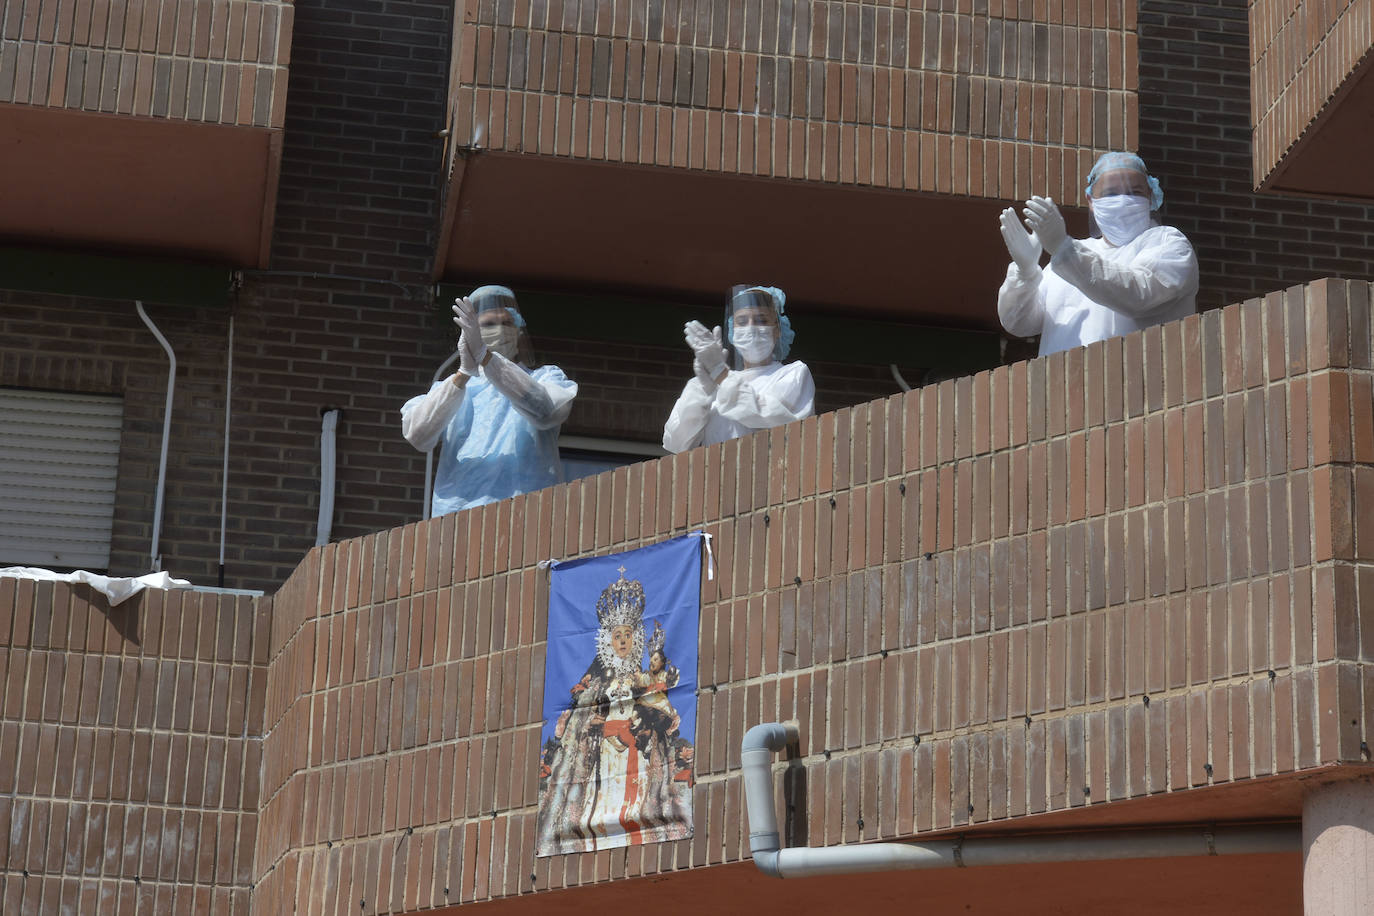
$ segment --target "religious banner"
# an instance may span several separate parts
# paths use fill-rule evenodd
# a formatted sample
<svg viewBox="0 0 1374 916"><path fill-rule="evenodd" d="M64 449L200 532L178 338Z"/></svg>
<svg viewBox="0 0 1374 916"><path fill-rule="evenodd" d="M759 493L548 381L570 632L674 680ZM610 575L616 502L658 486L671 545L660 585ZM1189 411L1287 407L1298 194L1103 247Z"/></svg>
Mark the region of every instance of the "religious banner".
<svg viewBox="0 0 1374 916"><path fill-rule="evenodd" d="M693 836L692 801L701 556L700 533L619 554L556 563L551 570L536 855L545 856L683 839Z"/></svg>

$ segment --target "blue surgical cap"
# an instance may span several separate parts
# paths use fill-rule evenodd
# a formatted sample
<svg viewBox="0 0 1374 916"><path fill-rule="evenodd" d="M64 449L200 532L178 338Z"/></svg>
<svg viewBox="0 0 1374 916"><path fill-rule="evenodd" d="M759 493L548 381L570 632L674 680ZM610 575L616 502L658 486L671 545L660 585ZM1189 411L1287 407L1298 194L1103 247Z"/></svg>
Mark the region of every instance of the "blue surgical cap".
<svg viewBox="0 0 1374 916"><path fill-rule="evenodd" d="M468 297L478 313L496 308L504 308L510 315L516 327L522 330L526 329L526 323L519 311L514 293L509 288L498 285L486 285L473 290Z"/></svg>
<svg viewBox="0 0 1374 916"><path fill-rule="evenodd" d="M780 361L786 359L796 335L791 326L790 320L785 316L785 307L786 295L781 289L775 287L754 286L743 289L743 293L758 292L764 293L772 299L778 318L779 333L777 342L774 349L774 358ZM731 337L733 328L732 315L727 317L726 328L727 341Z"/></svg>
<svg viewBox="0 0 1374 916"><path fill-rule="evenodd" d="M1088 175L1084 194L1091 198L1091 191L1098 178L1106 172L1124 169L1136 171L1146 176L1151 192L1151 211L1157 210L1162 206L1163 198L1162 190L1157 179L1149 175L1147 168L1141 157L1136 154L1127 152L1109 152L1102 155L1096 162Z"/></svg>

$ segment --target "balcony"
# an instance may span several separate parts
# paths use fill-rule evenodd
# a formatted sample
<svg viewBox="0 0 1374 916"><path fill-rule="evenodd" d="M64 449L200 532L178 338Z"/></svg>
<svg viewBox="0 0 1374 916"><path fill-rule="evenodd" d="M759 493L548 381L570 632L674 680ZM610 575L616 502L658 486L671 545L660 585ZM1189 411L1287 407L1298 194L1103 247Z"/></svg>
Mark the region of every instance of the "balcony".
<svg viewBox="0 0 1374 916"><path fill-rule="evenodd" d="M467 3L455 27L446 195L437 275L454 280L498 276L531 288L597 287L613 276L622 289L669 298L715 297L743 278L788 277L789 296L840 310L954 326L990 327L988 280L1006 267L994 247L965 242L991 234L1003 202L1044 192L1069 205L1081 203L1080 181L1099 150L1136 145L1135 4L993 7L992 11L910 11L902 4L736 2L630 7L594 4L528 8L493 2ZM593 212L598 232L584 231Z"/></svg>
<svg viewBox="0 0 1374 916"><path fill-rule="evenodd" d="M1114 340L994 370L491 505L315 549L273 598L225 604L171 594L116 612L66 587L0 585L7 685L0 753L28 775L53 760L58 779L22 777L10 814L10 887L88 885L66 806L140 818L153 802L164 833L131 821L157 874L128 859L105 859L101 889L128 899L176 891L177 858L234 824L219 863L189 861L181 884L252 903L252 912L418 912L484 901L511 913L688 898L709 911L754 904L879 907L906 900L1128 914L1298 912L1304 879L1299 853L822 878L777 883L751 866L739 773L741 737L756 722L795 720L801 732L796 758L775 765L790 846L1183 823L1297 822L1314 787L1367 777L1374 627L1368 590L1374 543L1374 338L1368 282L1322 281ZM627 549L700 527L714 534L716 577L702 583L694 838L675 843L538 859L533 854L547 578L537 562ZM62 749L106 741L137 764L164 741L210 759L235 789L213 804L156 766L111 767L93 782L61 775Z"/></svg>
<svg viewBox="0 0 1374 916"><path fill-rule="evenodd" d="M275 206L294 6L280 0L151 0L145 3L68 3L40 0L34 4L8 4L0 53L0 172L23 179L7 182L6 205L0 213L0 238L8 244L190 259L233 266L265 266Z"/></svg>
<svg viewBox="0 0 1374 916"><path fill-rule="evenodd" d="M1252 120L1254 128L1254 181L1260 189L1322 197L1374 201L1374 177L1368 167L1367 150L1374 141L1374 129L1367 114L1374 105L1374 63L1367 10L1360 5L1292 3L1281 0L1259 0L1249 6L1250 28Z"/></svg>

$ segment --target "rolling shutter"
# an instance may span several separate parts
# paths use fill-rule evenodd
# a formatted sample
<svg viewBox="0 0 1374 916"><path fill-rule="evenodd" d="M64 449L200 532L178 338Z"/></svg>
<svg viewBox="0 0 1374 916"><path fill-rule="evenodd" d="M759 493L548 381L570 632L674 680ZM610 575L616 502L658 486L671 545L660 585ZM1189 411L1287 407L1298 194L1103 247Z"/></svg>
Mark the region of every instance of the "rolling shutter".
<svg viewBox="0 0 1374 916"><path fill-rule="evenodd" d="M31 391L0 388L0 566L23 565L60 569L104 570L108 567L123 406L122 397Z"/></svg>

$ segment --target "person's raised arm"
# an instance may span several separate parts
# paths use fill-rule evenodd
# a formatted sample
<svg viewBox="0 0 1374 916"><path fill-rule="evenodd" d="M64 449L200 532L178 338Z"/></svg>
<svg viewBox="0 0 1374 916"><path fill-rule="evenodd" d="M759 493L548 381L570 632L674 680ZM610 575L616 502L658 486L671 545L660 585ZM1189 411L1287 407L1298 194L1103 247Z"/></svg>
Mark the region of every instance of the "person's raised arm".
<svg viewBox="0 0 1374 916"><path fill-rule="evenodd" d="M662 445L670 453L680 453L699 445L710 417L712 405L718 387L717 380L727 374L720 327L710 332L699 321L691 321L684 326L684 338L694 354L693 366L694 378L689 381L675 404L665 424Z"/></svg>
<svg viewBox="0 0 1374 916"><path fill-rule="evenodd" d="M1012 261L998 295L998 308L999 320L1008 333L1021 337L1032 337L1042 332L1044 319L1044 302L1041 286L1042 271L1039 262L1042 249L1040 239L1027 231L1011 208L1007 208L999 215L999 228Z"/></svg>
<svg viewBox="0 0 1374 916"><path fill-rule="evenodd" d="M455 322L460 328L458 349L460 362L458 371L440 383L433 385L427 394L410 399L401 409L403 437L419 451L428 451L436 445L461 405L467 381L478 373L477 358L473 351L470 338L457 318L458 307L455 303Z"/></svg>
<svg viewBox="0 0 1374 916"><path fill-rule="evenodd" d="M519 365L492 351L487 351L483 372L490 383L510 400L513 407L538 429L549 429L559 426L567 419L578 391L578 385L558 371L544 372L545 378L539 379Z"/></svg>
<svg viewBox="0 0 1374 916"><path fill-rule="evenodd" d="M802 419L814 414L815 385L808 367L802 362L789 363L768 379L769 385L763 390L762 379L748 379L745 373L729 372L721 383L715 399L715 407L721 415L753 429L769 428Z"/></svg>
<svg viewBox="0 0 1374 916"><path fill-rule="evenodd" d="M1144 316L1164 304L1196 292L1198 284L1198 264L1196 254L1184 235L1171 227L1157 227L1148 243L1129 261L1111 261L1072 240L1057 252L1052 262L1059 275L1094 301L1113 310L1132 317Z"/></svg>

